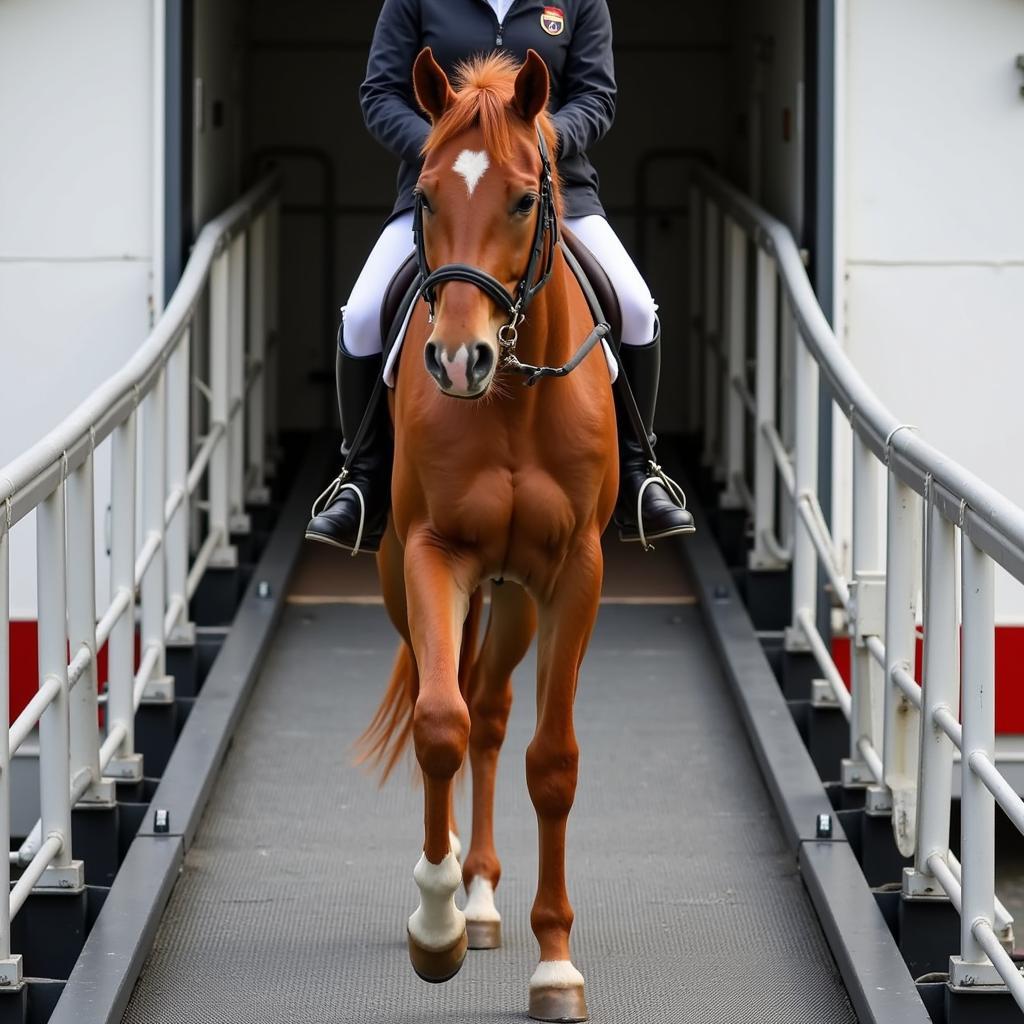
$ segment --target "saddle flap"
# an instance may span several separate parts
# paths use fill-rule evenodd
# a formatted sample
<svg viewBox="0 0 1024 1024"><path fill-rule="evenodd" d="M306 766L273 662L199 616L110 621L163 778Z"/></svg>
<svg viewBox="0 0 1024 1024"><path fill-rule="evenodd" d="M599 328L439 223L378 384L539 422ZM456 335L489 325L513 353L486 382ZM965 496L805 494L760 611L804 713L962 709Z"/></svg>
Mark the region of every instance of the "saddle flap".
<svg viewBox="0 0 1024 1024"><path fill-rule="evenodd" d="M561 227L561 239L575 259L586 280L579 281L584 292L588 295L588 284L611 330L612 340L616 347L621 343L622 315L618 298L607 272L594 255L563 223ZM592 309L595 319L599 318L599 311Z"/></svg>

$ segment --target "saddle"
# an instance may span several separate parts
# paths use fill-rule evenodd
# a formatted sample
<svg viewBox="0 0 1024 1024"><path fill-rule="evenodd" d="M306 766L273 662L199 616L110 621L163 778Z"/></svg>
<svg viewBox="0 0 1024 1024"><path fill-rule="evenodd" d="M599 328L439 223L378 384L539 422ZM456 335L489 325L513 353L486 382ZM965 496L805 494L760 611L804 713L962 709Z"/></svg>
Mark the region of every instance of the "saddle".
<svg viewBox="0 0 1024 1024"><path fill-rule="evenodd" d="M603 322L611 326L611 340L617 348L621 334L622 317L619 301L608 275L591 251L563 225L560 229L561 239L559 243L567 253L567 262L572 269L587 299L595 324ZM384 362L399 340L398 336L409 310L419 293L419 269L415 251L402 264L393 276L386 289L380 312L380 324L381 336L384 340Z"/></svg>

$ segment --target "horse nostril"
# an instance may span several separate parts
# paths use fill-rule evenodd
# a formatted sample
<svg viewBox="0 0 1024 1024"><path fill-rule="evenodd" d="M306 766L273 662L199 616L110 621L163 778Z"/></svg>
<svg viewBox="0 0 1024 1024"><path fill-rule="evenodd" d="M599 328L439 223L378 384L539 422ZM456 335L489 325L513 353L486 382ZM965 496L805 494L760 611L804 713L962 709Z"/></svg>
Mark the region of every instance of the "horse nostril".
<svg viewBox="0 0 1024 1024"><path fill-rule="evenodd" d="M477 342L470 348L471 358L468 373L470 380L476 385L482 383L490 373L494 363L494 356L493 349L485 343Z"/></svg>
<svg viewBox="0 0 1024 1024"><path fill-rule="evenodd" d="M425 347L424 352L424 360L426 369L436 381L443 385L447 383L447 375L441 363L439 355L439 348L434 342L428 342Z"/></svg>

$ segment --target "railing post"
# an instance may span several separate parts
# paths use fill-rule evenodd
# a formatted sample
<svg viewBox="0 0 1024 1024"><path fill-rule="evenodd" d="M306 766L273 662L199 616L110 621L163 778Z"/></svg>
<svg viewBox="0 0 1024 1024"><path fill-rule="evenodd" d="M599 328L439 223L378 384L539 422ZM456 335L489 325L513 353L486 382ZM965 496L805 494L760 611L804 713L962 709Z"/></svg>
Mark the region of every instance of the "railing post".
<svg viewBox="0 0 1024 1024"><path fill-rule="evenodd" d="M181 491L181 503L165 527L167 590L167 605L181 608L167 638L167 644L189 646L195 643L195 626L188 619L187 577L189 566L188 546L191 502L188 487L191 425L189 396L191 384L191 326L185 328L176 346L169 356L166 373L167 381L167 409L165 420L167 427L167 477L171 491Z"/></svg>
<svg viewBox="0 0 1024 1024"><path fill-rule="evenodd" d="M918 835L913 868L904 868L903 895L941 897L945 893L927 864L933 854L948 859L952 771L954 751L953 743L933 718L937 709L946 708L955 715L958 707L958 632L955 585L955 528L941 513L930 493L932 484L929 478L926 502L927 526L925 540L924 609L924 648L922 682L922 720L918 777Z"/></svg>
<svg viewBox="0 0 1024 1024"><path fill-rule="evenodd" d="M799 343L796 320L784 288L780 288L779 396L781 400L779 434L786 452L793 452L795 440L794 418L796 405L794 370L795 350ZM792 548L794 525L790 503L795 501L784 487L779 527L779 539L784 548Z"/></svg>
<svg viewBox="0 0 1024 1024"><path fill-rule="evenodd" d="M230 271L231 249L224 249L214 258L211 270L210 291L209 363L210 369L210 430L224 431L212 450L209 466L209 531L218 533L220 540L210 564L222 568L236 568L238 563L237 550L230 542L231 529L230 488L230 378Z"/></svg>
<svg viewBox="0 0 1024 1024"><path fill-rule="evenodd" d="M228 404L229 522L232 533L241 534L248 533L251 527L249 516L244 512L245 503L246 431L245 427L246 385L246 331L247 309L246 301L247 257L246 233L240 232L230 241L229 286L229 400Z"/></svg>
<svg viewBox="0 0 1024 1024"><path fill-rule="evenodd" d="M842 762L842 783L847 786L870 785L877 782L859 748L860 742L866 742L877 751L882 733L882 699L881 670L865 644L867 636L884 636L884 595L885 587L879 525L879 464L865 442L853 432L853 494L852 555L853 577L850 588L851 689L850 756ZM882 799L875 793L871 808L877 811L888 810L888 798Z"/></svg>
<svg viewBox="0 0 1024 1024"><path fill-rule="evenodd" d="M918 767L920 714L894 681L894 674L898 668L914 678L916 657L916 623L918 588L918 568L921 563L921 506L917 494L890 469L888 474L886 552L885 654L883 760L886 785L889 789L892 808L892 827L897 849L907 858L914 853L916 837L916 791Z"/></svg>
<svg viewBox="0 0 1024 1024"><path fill-rule="evenodd" d="M704 203L705 249L704 279L705 289L703 310L705 373L703 397L703 427L704 431L702 464L715 472L719 470L718 461L722 365L720 331L720 282L721 260L720 252L721 230L721 216L716 206L709 198Z"/></svg>
<svg viewBox="0 0 1024 1024"><path fill-rule="evenodd" d="M156 649L158 653L155 665L143 691L142 699L148 702L171 703L174 698L174 681L166 672L165 624L166 578L165 506L167 493L166 448L166 372L161 367L151 390L142 401L143 444L142 475L143 543L157 542L159 546L142 577L140 586L141 598L141 647L143 652Z"/></svg>
<svg viewBox="0 0 1024 1024"><path fill-rule="evenodd" d="M1003 981L974 936L973 924L981 919L994 928L995 910L995 827L994 797L970 766L971 754L979 753L992 763L995 759L994 568L991 559L975 545L970 537L961 533L963 646L962 653L961 872L961 954L951 957L949 970L951 986L1003 986Z"/></svg>
<svg viewBox="0 0 1024 1024"><path fill-rule="evenodd" d="M738 390L738 384L746 388L746 300L747 238L745 232L730 218L726 216L724 231L723 333L728 357L724 394L726 412L725 431L726 479L720 505L726 508L740 508L744 503L738 483L744 478L747 422L744 402Z"/></svg>
<svg viewBox="0 0 1024 1024"><path fill-rule="evenodd" d="M266 505L271 498L265 481L266 429L265 411L267 372L266 362L267 342L266 232L267 215L264 211L251 223L249 231L248 318L248 335L249 369L257 377L248 393L246 403L246 421L248 426L246 495L248 502Z"/></svg>
<svg viewBox="0 0 1024 1024"><path fill-rule="evenodd" d="M803 608L813 614L817 604L817 554L808 530L797 510L803 496L812 497L817 493L819 369L798 328L794 353L795 409L794 500L792 510L793 561L792 566L792 610L791 627L787 630L785 644L788 651L806 651L808 647L797 615Z"/></svg>
<svg viewBox="0 0 1024 1024"><path fill-rule="evenodd" d="M59 839L59 848L36 884L36 888L79 892L84 884L83 862L72 860L70 780L70 737L66 615L67 595L65 536L64 479L36 508L38 631L38 648L40 685L51 679L58 687L55 697L43 712L39 726L39 761L42 840Z"/></svg>
<svg viewBox="0 0 1024 1024"><path fill-rule="evenodd" d="M68 617L69 647L72 662L84 648L89 652L89 659L70 695L70 775L73 782L80 772L88 772L89 785L78 799L80 803L93 807L112 808L116 802L113 781L101 778L99 757L95 585L95 529L93 455L91 451L82 463L70 474L67 484Z"/></svg>
<svg viewBox="0 0 1024 1024"><path fill-rule="evenodd" d="M279 311L280 223L280 199L275 195L267 209L266 261L267 319L267 371L264 376L266 399L265 413L267 441L269 452L266 470L268 476L272 476L281 453L277 443L278 435L278 414L277 393L280 319Z"/></svg>
<svg viewBox="0 0 1024 1024"><path fill-rule="evenodd" d="M762 429L766 425L775 425L776 418L777 322L777 277L774 259L758 247L756 269L756 408L754 442L755 461L754 500L754 544L748 560L750 569L779 569L783 564L772 553L765 534L774 533L776 504L776 465L770 444Z"/></svg>
<svg viewBox="0 0 1024 1024"><path fill-rule="evenodd" d="M121 729L122 736L104 770L106 775L122 781L140 782L143 776L142 757L134 749L135 592L136 413L134 409L125 420L115 428L111 441L111 530L110 591L112 601L122 594L126 596L129 606L113 626L108 643L108 698L106 712L106 729L109 737L114 729Z"/></svg>
<svg viewBox="0 0 1024 1024"><path fill-rule="evenodd" d="M10 504L4 501L0 506L0 708L9 709L10 685L10 659L9 558ZM0 985L9 990L19 987L23 980L21 955L11 953L11 924L9 899L10 883L10 859L5 855L0 861L0 921ZM0 839L10 848L11 815L10 810L10 748L7 715L0 739Z"/></svg>
<svg viewBox="0 0 1024 1024"><path fill-rule="evenodd" d="M699 188L692 183L689 187L688 212L689 217L688 326L689 349L688 356L687 407L685 411L685 430L692 435L699 433L701 426L701 400L703 377L702 370L703 364L702 299L701 291L704 244L702 234L702 215L703 205Z"/></svg>

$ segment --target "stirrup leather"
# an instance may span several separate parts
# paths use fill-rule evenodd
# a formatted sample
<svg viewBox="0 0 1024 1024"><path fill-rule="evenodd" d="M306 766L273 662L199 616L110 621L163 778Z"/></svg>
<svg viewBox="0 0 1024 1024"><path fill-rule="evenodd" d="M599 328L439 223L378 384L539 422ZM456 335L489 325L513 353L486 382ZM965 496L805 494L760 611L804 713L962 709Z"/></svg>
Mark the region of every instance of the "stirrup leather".
<svg viewBox="0 0 1024 1024"><path fill-rule="evenodd" d="M364 530L366 509L364 496L358 485L346 482L349 472L346 468L340 473L314 501L311 512L312 518L315 518L328 508L344 491L348 490L354 492L358 499L360 507L360 518L355 543L351 553L353 558L359 553Z"/></svg>
<svg viewBox="0 0 1024 1024"><path fill-rule="evenodd" d="M687 510L686 496L682 489L662 468L657 462L652 459L648 461L648 475L638 490L637 503L637 523L640 542L645 552L654 549L654 545L647 540L644 528L642 507L644 494L649 486L656 482L661 483L672 498L676 500L683 512Z"/></svg>

